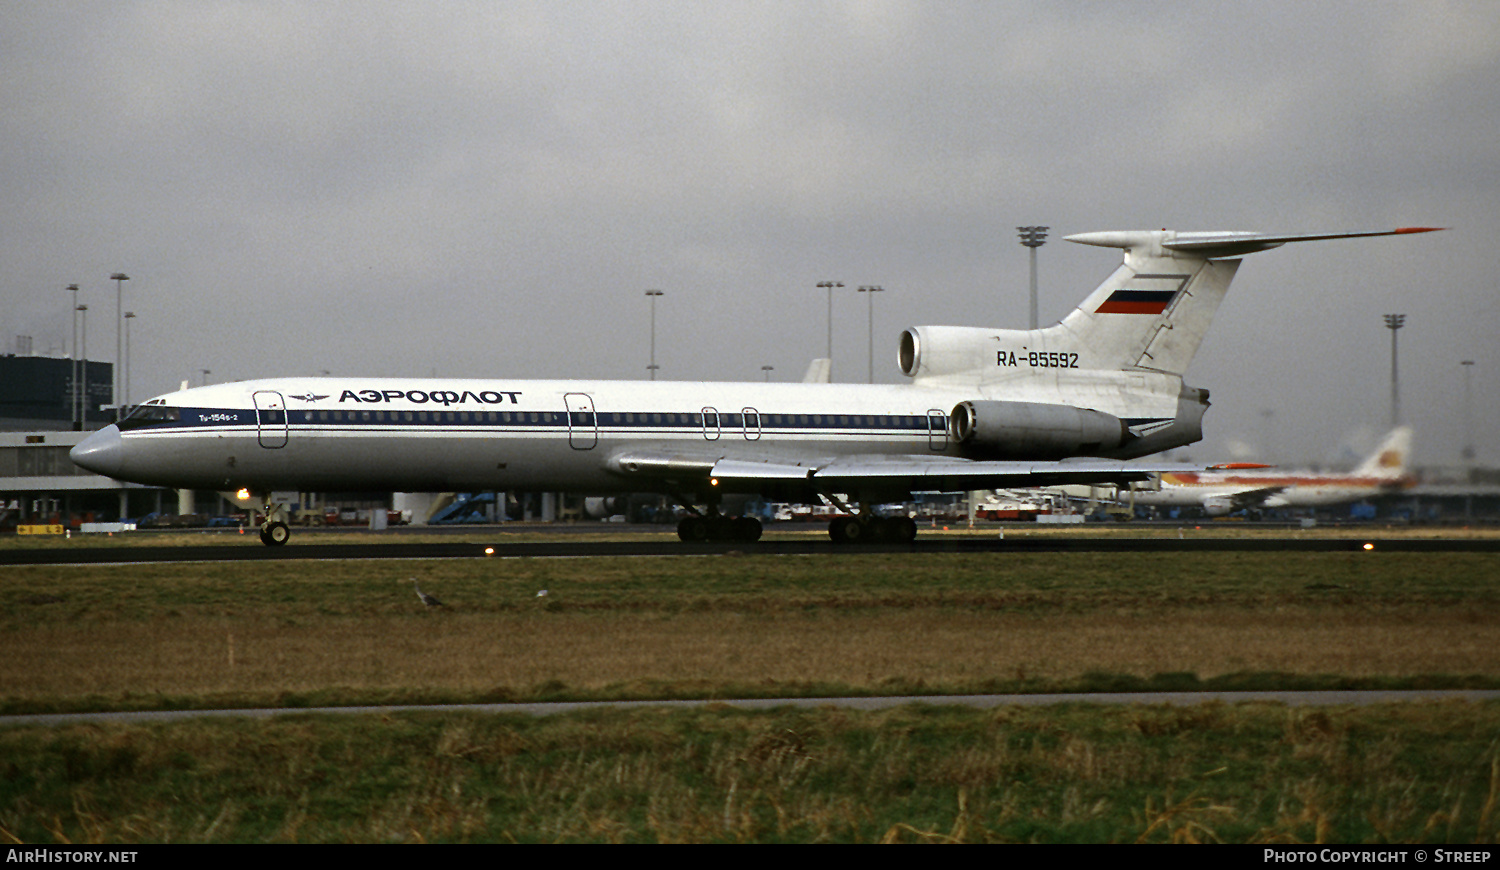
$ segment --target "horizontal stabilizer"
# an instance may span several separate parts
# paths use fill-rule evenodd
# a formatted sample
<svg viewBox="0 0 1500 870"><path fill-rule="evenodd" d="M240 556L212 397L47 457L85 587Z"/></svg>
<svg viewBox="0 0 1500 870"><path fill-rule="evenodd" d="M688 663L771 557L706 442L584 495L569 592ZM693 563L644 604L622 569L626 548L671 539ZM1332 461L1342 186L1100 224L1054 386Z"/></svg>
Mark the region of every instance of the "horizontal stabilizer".
<svg viewBox="0 0 1500 870"><path fill-rule="evenodd" d="M1129 249L1148 248L1157 244L1164 249L1206 258L1234 257L1270 249L1294 242L1426 233L1445 229L1437 227L1406 227L1393 230L1305 234L1270 234L1250 232L1111 231L1083 233L1066 236L1066 240L1082 244Z"/></svg>

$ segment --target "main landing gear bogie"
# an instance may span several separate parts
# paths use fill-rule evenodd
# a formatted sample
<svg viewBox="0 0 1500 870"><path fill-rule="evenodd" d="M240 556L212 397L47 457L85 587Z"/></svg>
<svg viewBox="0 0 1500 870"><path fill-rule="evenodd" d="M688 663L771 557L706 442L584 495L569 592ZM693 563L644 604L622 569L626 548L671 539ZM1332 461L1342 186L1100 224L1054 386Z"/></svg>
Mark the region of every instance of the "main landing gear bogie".
<svg viewBox="0 0 1500 870"><path fill-rule="evenodd" d="M861 515L836 517L829 525L829 535L836 544L852 545L857 544L894 543L901 544L913 542L918 534L915 521L908 517L868 517Z"/></svg>
<svg viewBox="0 0 1500 870"><path fill-rule="evenodd" d="M702 515L684 517L678 524L678 537L685 542L698 543L713 541L729 541L747 543L758 541L763 531L761 523L752 517L727 517L716 515L700 516Z"/></svg>

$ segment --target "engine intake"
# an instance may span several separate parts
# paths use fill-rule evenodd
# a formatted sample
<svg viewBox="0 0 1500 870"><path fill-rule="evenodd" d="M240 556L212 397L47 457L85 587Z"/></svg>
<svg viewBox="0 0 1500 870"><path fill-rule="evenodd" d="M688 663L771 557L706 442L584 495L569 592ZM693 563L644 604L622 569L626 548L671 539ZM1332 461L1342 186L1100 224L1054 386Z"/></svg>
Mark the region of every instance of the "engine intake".
<svg viewBox="0 0 1500 870"><path fill-rule="evenodd" d="M1054 404L984 400L961 402L952 409L950 419L953 435L966 453L987 458L1046 459L1097 454L1117 447L1131 437L1124 422L1115 416L1094 410Z"/></svg>

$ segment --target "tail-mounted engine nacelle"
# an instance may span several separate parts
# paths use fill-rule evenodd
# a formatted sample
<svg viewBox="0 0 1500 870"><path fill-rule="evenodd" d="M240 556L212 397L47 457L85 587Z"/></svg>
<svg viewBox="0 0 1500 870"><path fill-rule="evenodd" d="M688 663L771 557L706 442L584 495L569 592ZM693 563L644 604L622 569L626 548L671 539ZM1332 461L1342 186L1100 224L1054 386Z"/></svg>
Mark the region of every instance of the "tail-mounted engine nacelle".
<svg viewBox="0 0 1500 870"><path fill-rule="evenodd" d="M1084 455L1096 455L1120 446L1130 436L1124 422L1115 416L1098 411L1053 404L983 400L961 402L953 408L950 418L953 435L965 452L977 456L999 458L1048 459Z"/></svg>
<svg viewBox="0 0 1500 870"><path fill-rule="evenodd" d="M906 329L900 336L897 359L900 370L907 376L925 378L988 371L994 368L998 338L997 330L968 327L942 326L923 326Z"/></svg>

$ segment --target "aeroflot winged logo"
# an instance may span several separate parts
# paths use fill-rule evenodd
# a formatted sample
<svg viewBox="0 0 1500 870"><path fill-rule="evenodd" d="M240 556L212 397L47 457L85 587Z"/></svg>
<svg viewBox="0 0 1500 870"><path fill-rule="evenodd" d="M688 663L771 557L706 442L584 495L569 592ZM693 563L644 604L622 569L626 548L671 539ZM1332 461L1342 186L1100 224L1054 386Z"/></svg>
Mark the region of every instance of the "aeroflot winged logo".
<svg viewBox="0 0 1500 870"><path fill-rule="evenodd" d="M291 395L290 398L296 399L307 402L313 402L328 398L327 395L310 394L298 395Z"/></svg>

